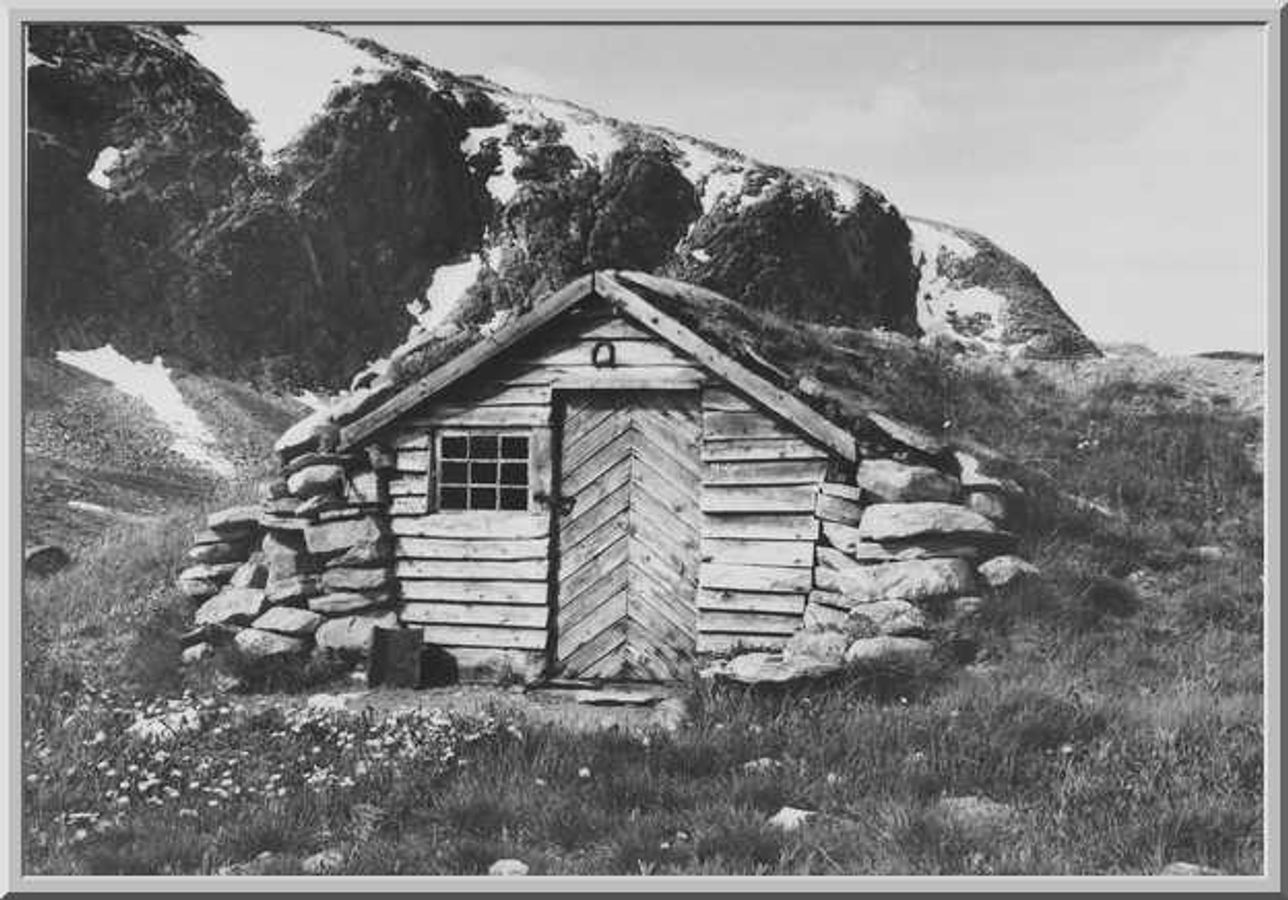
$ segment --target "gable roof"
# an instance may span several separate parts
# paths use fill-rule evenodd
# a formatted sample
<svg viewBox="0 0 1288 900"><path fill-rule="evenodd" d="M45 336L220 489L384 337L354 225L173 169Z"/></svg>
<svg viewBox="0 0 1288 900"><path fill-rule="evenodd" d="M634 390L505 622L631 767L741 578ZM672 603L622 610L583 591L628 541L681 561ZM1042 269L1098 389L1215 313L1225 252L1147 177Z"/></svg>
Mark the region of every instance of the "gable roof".
<svg viewBox="0 0 1288 900"><path fill-rule="evenodd" d="M930 465L955 468L945 417L943 360L908 337L883 331L806 322L744 305L706 288L637 271L613 270L584 275L510 319L509 323L490 335L475 326L447 323L434 332L414 337L393 353L371 379L293 425L273 445L283 462L302 452L344 438L348 447L363 439L379 410L407 410L416 391L440 391L446 384L430 389L436 379L458 379L461 370L486 363L521 330L530 334L587 296L626 292L677 323L730 360L857 439L859 452L901 452ZM951 444L986 459L1001 459L999 453L953 432Z"/></svg>
<svg viewBox="0 0 1288 900"><path fill-rule="evenodd" d="M554 320L581 301L591 297L603 298L619 313L696 360L702 366L744 393L765 409L847 461L857 460L855 436L790 393L744 366L640 295L642 285L652 292L687 293L728 302L714 292L645 274L608 271L582 276L498 330L406 386L340 429L338 447L342 450L353 447L416 406L438 394Z"/></svg>

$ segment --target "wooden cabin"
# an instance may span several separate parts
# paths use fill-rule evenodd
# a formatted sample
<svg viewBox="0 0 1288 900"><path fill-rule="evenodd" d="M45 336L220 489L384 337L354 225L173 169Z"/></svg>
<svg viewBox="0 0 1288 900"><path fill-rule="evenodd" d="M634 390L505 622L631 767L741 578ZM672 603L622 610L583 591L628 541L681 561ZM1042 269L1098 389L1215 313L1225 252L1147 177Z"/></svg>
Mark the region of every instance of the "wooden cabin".
<svg viewBox="0 0 1288 900"><path fill-rule="evenodd" d="M612 273L597 273L578 280L340 429L338 450L349 453L374 444L393 456L387 479L388 530L392 533L399 620L456 657L463 667L504 659L511 671L584 679L674 680L691 672L697 654L741 648L777 648L799 629L814 575L818 495L831 467L856 462L854 436L707 342ZM648 277L650 291L665 291L678 283Z"/></svg>

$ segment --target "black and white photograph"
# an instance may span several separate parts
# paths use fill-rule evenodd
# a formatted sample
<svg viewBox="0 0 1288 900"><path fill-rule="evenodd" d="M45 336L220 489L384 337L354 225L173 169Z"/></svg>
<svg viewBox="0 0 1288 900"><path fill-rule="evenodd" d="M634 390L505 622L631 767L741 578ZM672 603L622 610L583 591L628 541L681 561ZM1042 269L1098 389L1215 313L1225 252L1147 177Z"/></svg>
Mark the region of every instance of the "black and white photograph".
<svg viewBox="0 0 1288 900"><path fill-rule="evenodd" d="M791 876L783 890L984 889L1021 877L1034 891L1112 881L1127 890L1278 890L1277 458L1279 9L1150 11L1139 15L872 13L857 5L828 15L765 10L396 14L297 8L279 15L10 9L11 315L10 890L325 890L345 875L369 892L459 884L494 891L756 887L746 876Z"/></svg>

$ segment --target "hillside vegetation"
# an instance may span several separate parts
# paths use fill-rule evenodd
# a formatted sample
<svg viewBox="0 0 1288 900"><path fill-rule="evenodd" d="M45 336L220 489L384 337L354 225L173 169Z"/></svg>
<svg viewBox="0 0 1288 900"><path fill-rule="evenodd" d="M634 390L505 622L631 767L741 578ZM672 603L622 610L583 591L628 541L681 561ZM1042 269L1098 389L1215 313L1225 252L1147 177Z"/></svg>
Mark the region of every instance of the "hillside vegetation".
<svg viewBox="0 0 1288 900"><path fill-rule="evenodd" d="M24 600L23 861L30 874L267 873L331 872L353 874L480 874L499 858L523 859L535 874L1152 874L1177 859L1237 874L1257 874L1263 865L1263 481L1248 446L1262 439L1256 411L1203 400L1165 381L1100 368L1105 377L1071 379L1059 363L1012 368L956 363L907 347L899 358L907 407L950 420L953 433L1007 452L1029 496L1020 550L1046 573L1041 584L993 597L959 656L918 670L769 692L695 682L686 694L690 722L673 732L578 734L514 713L348 717L317 707L294 713L261 709L244 696L222 694L178 665L176 637L188 610L170 585L200 506L149 526L118 526L97 555L27 590ZM1012 811L1006 822L983 826L946 815L943 797L984 796ZM125 730L145 709L193 726L162 746L138 743ZM793 832L770 827L767 819L785 804L822 813Z"/></svg>

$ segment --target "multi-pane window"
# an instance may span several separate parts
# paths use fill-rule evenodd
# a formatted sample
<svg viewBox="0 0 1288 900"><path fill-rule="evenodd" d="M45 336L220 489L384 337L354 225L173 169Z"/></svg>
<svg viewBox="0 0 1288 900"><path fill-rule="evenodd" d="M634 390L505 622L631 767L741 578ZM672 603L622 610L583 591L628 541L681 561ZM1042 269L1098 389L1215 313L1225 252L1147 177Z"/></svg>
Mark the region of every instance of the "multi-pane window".
<svg viewBox="0 0 1288 900"><path fill-rule="evenodd" d="M488 433L443 433L438 438L437 508L441 510L527 510L529 478L529 436Z"/></svg>

